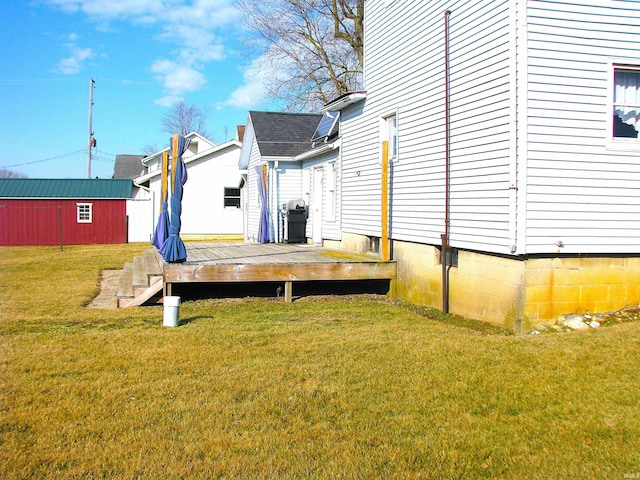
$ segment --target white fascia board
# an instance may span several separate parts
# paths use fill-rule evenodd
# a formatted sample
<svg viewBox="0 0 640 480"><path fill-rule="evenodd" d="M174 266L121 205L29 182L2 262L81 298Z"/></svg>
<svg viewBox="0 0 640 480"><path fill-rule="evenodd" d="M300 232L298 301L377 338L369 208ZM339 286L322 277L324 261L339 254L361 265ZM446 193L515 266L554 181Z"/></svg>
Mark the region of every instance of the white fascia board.
<svg viewBox="0 0 640 480"><path fill-rule="evenodd" d="M253 132L253 127L250 114L246 123L245 129L240 156L239 163L239 168L247 170L250 159L252 147L255 140L255 136Z"/></svg>
<svg viewBox="0 0 640 480"><path fill-rule="evenodd" d="M335 141L307 151L300 154L293 158L293 160L298 161L304 160L315 157L327 152L331 151L340 147L341 140L339 139Z"/></svg>
<svg viewBox="0 0 640 480"><path fill-rule="evenodd" d="M144 166L148 166L148 163L152 160L156 159L161 156L163 152L168 151L169 151L169 147L166 148L160 151L145 157L142 159L142 163Z"/></svg>
<svg viewBox="0 0 640 480"><path fill-rule="evenodd" d="M205 141L211 144L216 148L219 147L213 142L204 137L196 132L191 132L184 137L193 141L197 141L196 137ZM166 151L170 151L170 146L160 151L152 154L142 159L142 163L146 166L151 159L154 159L162 155L162 153ZM229 141L225 143L230 143Z"/></svg>
<svg viewBox="0 0 640 480"><path fill-rule="evenodd" d="M262 163L269 162L294 162L296 161L296 157L284 156L263 156L261 157Z"/></svg>
<svg viewBox="0 0 640 480"><path fill-rule="evenodd" d="M330 111L335 111L340 110L350 105L366 99L367 94L363 91L358 92L354 92L346 94L331 102L326 104L322 107L321 112L324 113Z"/></svg>

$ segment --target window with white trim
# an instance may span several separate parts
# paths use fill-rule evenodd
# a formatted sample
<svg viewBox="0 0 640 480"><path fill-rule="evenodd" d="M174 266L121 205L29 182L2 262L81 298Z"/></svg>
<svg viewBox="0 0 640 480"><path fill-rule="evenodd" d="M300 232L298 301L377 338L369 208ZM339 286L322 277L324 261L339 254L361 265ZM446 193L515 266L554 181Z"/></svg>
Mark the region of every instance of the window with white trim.
<svg viewBox="0 0 640 480"><path fill-rule="evenodd" d="M77 223L92 223L92 203L77 203Z"/></svg>
<svg viewBox="0 0 640 480"><path fill-rule="evenodd" d="M631 141L640 139L638 135L640 128L640 65L619 65L613 64L613 94L612 123L611 134L614 141Z"/></svg>
<svg viewBox="0 0 640 480"><path fill-rule="evenodd" d="M240 188L234 187L224 187L224 207L228 207L241 208L241 199Z"/></svg>
<svg viewBox="0 0 640 480"><path fill-rule="evenodd" d="M398 160L398 145L397 122L397 113L393 113L382 117L380 125L381 129L381 142L388 141L388 158L390 162Z"/></svg>

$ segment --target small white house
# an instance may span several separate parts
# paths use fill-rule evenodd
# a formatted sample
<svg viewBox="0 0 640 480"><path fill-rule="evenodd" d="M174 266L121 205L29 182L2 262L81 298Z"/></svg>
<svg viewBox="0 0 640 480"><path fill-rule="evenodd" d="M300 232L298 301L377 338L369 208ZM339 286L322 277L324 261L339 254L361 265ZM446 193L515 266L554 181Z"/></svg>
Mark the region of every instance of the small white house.
<svg viewBox="0 0 640 480"><path fill-rule="evenodd" d="M603 0L540 1L510 0L458 1L368 0L365 4L365 98L332 107L341 111L341 246L346 249L376 250L383 236L389 236L391 258L398 262L397 292L403 299L523 330L536 323L551 321L563 313L612 310L640 302L640 124L640 3ZM388 184L384 184L381 159L383 141L389 148ZM388 198L388 218L382 218L382 193ZM449 255L442 266L443 248Z"/></svg>
<svg viewBox="0 0 640 480"><path fill-rule="evenodd" d="M285 233L281 211L283 204L304 200L306 209L310 200L308 188L303 191L303 177L302 160L296 157L311 149L313 136L317 129L322 116L315 114L299 114L249 111L240 160L240 168L246 171L247 180L244 184L244 196L246 217L245 240L255 242L278 242L284 240Z"/></svg>
<svg viewBox="0 0 640 480"><path fill-rule="evenodd" d="M186 136L190 140L190 144L183 157L187 170L188 179L183 192L181 223L181 237L186 240L196 240L221 239L238 240L243 238L243 217L240 189L242 173L238 166L240 151L242 146L240 141L234 139L218 146L196 133L192 133ZM148 172L134 180L135 185L141 186L140 195L150 196L155 207L150 221L147 240L152 237L160 210L162 153L170 150L168 148L141 160Z"/></svg>

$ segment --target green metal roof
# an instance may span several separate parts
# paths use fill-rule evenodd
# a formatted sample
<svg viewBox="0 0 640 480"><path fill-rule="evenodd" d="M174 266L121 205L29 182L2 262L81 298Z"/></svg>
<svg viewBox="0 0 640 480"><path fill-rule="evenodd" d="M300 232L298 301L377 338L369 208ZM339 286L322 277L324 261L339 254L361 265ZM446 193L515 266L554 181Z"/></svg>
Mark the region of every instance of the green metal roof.
<svg viewBox="0 0 640 480"><path fill-rule="evenodd" d="M51 199L68 198L91 199L129 199L132 195L133 182L129 179L35 179L13 178L0 178L0 198L47 198Z"/></svg>

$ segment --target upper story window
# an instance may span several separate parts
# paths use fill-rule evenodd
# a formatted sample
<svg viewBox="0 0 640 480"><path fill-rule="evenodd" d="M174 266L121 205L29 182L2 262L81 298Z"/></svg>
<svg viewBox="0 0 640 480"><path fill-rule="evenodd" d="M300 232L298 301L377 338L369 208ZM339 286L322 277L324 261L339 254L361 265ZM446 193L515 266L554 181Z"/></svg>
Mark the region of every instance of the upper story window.
<svg viewBox="0 0 640 480"><path fill-rule="evenodd" d="M638 135L640 128L640 66L614 65L613 72L614 81L613 90L613 113L612 134L613 140L628 139L639 139Z"/></svg>
<svg viewBox="0 0 640 480"><path fill-rule="evenodd" d="M92 203L77 203L77 223L92 223Z"/></svg>

